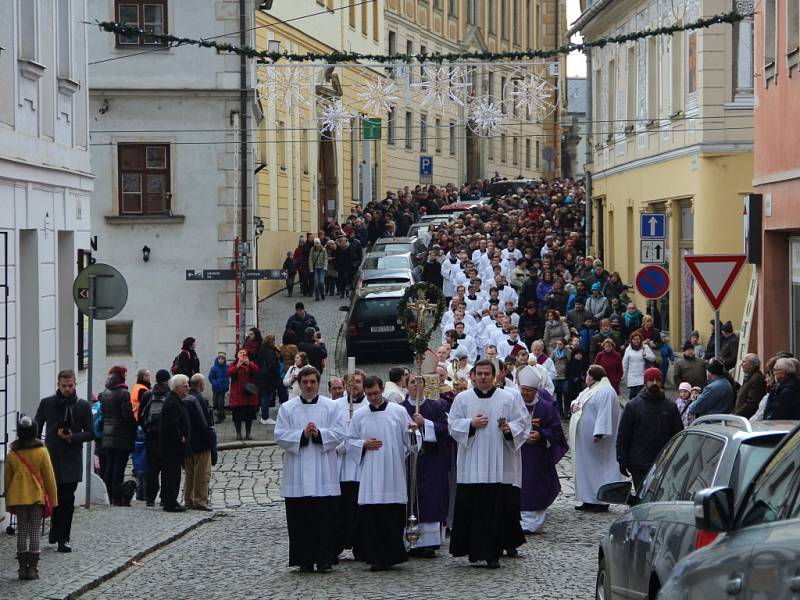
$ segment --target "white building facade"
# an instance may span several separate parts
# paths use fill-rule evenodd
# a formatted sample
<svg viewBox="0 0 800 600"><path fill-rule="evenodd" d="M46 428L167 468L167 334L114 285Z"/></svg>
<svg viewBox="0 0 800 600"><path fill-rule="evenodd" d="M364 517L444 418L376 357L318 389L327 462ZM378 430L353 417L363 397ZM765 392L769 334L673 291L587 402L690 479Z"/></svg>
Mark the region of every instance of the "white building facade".
<svg viewBox="0 0 800 600"><path fill-rule="evenodd" d="M96 326L96 385L101 385L108 368L117 363L127 366L131 379L139 368L169 368L185 337L195 337L202 368L206 372L219 350L233 355L236 337L234 281L187 281L186 270L232 269L235 235L241 234L244 217L248 233L252 233L253 152L245 152L246 168L242 169L239 125L242 119L251 130L253 66L249 60L245 67L246 82L242 86L239 57L192 46L170 47L156 44L142 36L125 37L92 29L89 38L92 164L97 175L93 205L93 231L97 236L97 259L115 266L126 277L130 291L127 305L117 317ZM173 0L89 0L89 20L124 22L151 31L240 43L240 6L244 6L246 28L253 28L253 1L236 2L190 3ZM253 292L247 294L247 314L241 316L245 324L253 326ZM247 215L242 214L242 185L247 188ZM241 89L247 93L244 114L241 109ZM245 43L252 46L252 33L247 31Z"/></svg>
<svg viewBox="0 0 800 600"><path fill-rule="evenodd" d="M18 412L34 415L40 398L55 392L58 370L78 369L79 333L77 310L72 300L72 285L77 272L79 254L88 258L90 247L90 204L93 182L90 167L87 124L88 106L86 51L85 6L84 0L6 0L0 3L0 210L0 411L3 415L0 457L0 471L8 442L13 440ZM78 371L79 384L83 388L86 371Z"/></svg>

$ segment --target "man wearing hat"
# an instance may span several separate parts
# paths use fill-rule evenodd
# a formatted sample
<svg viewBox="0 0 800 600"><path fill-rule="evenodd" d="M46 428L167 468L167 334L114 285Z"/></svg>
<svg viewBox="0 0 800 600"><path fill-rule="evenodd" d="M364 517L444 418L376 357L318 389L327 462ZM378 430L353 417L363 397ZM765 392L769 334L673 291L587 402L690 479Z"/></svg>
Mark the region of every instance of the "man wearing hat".
<svg viewBox="0 0 800 600"><path fill-rule="evenodd" d="M521 524L524 534L539 532L544 524L546 510L553 502L560 492L561 488L555 464L566 454L568 446L559 417L551 396L546 390L540 390L541 380L537 370L527 365L517 373L517 383L527 409L531 417L531 430L525 443L521 448L522 468L521 503Z"/></svg>
<svg viewBox="0 0 800 600"><path fill-rule="evenodd" d="M621 474L630 475L637 490L659 453L671 438L684 427L676 404L664 396L662 376L660 369L652 367L644 371L644 386L638 394L626 404L620 420L616 443L617 459Z"/></svg>
<svg viewBox="0 0 800 600"><path fill-rule="evenodd" d="M704 361L695 356L696 349L691 341L686 341L683 346L683 356L676 360L673 369L673 381L677 387L682 382L686 382L690 384L690 388L694 386L702 388L706 383L706 366Z"/></svg>
<svg viewBox="0 0 800 600"><path fill-rule="evenodd" d="M688 411L691 419L711 414L725 414L730 413L734 406L735 397L733 388L726 375L725 365L719 358L712 358L706 365L708 382L697 399L689 406Z"/></svg>
<svg viewBox="0 0 800 600"><path fill-rule="evenodd" d="M735 368L738 352L739 338L734 332L731 321L726 321L721 328L720 353L719 358L723 363L726 371Z"/></svg>

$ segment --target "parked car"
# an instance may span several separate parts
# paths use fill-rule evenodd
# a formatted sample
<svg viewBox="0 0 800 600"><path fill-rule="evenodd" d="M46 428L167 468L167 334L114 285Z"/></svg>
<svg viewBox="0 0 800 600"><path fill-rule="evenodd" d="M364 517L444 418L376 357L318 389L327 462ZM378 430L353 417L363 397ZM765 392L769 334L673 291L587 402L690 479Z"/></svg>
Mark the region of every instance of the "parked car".
<svg viewBox="0 0 800 600"><path fill-rule="evenodd" d="M398 307L407 287L402 285L379 287L365 287L355 291L350 306L341 306L340 310L347 311L345 340L347 355L356 357L367 352L403 351L410 354L411 350L406 332L401 326L398 314Z"/></svg>
<svg viewBox="0 0 800 600"><path fill-rule="evenodd" d="M379 269L361 271L356 280L356 288L395 285L402 285L406 287L410 286L418 282L419 278L415 270L405 269Z"/></svg>
<svg viewBox="0 0 800 600"><path fill-rule="evenodd" d="M448 213L450 214L467 210L483 206L491 202L492 198L488 197L483 197L472 199L459 201L442 206L439 213Z"/></svg>
<svg viewBox="0 0 800 600"><path fill-rule="evenodd" d="M726 485L698 491L694 500L697 529L708 537L719 536L716 541L689 555L678 563L661 591L660 599L696 600L714 598L728 598L736 600L794 600L800 596L800 449L800 426L777 447L753 479L737 507L736 490Z"/></svg>
<svg viewBox="0 0 800 600"><path fill-rule="evenodd" d="M597 496L606 502L632 505L611 526L599 547L596 586L596 599L639 598L653 599L680 559L708 542L708 538L696 530L693 498L696 491L713 486L726 486L738 500L753 476L795 424L787 421L762 421L751 423L742 417L730 415L709 415L698 419L689 427L673 437L662 451L638 490L630 497L630 482L611 483L601 488Z"/></svg>
<svg viewBox="0 0 800 600"><path fill-rule="evenodd" d="M528 188L537 189L539 185L539 181L534 179L524 179L504 180L493 182L490 189L492 196L504 196L512 194L518 194Z"/></svg>
<svg viewBox="0 0 800 600"><path fill-rule="evenodd" d="M430 243L431 239L430 229L439 224L448 223L456 218L461 213L453 213L449 214L444 214L428 215L421 217L419 221L413 224L408 231L407 237L418 237L427 247Z"/></svg>
<svg viewBox="0 0 800 600"><path fill-rule="evenodd" d="M421 263L427 257L427 245L417 237L396 237L394 238L380 238L375 241L370 251L371 253L378 252L382 252L386 254L403 254L410 253L415 264Z"/></svg>

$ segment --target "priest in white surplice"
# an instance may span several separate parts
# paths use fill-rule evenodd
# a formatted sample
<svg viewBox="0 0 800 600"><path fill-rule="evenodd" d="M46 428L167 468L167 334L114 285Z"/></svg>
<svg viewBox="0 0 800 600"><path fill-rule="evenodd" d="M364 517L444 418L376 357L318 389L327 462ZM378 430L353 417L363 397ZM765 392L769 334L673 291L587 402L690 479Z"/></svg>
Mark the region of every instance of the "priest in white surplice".
<svg viewBox="0 0 800 600"><path fill-rule="evenodd" d="M519 491L521 483L521 466L520 449L527 439L531 428L531 419L521 398L494 386L495 364L488 360L481 360L475 364L475 388L457 394L449 413L448 422L451 437L458 443L457 464L457 483L450 551L455 556L468 556L470 562L485 561L490 568L497 568L504 549L512 556L516 554L516 548L525 542L520 525Z"/></svg>
<svg viewBox="0 0 800 600"><path fill-rule="evenodd" d="M338 554L345 549L351 549L355 560L361 560L358 537L357 518L358 496L362 457L362 447L356 442L350 443L346 440L336 449L339 455L341 499L339 510L339 533ZM350 396L354 412L365 405L364 382L366 375L362 370L357 369L352 373L347 375L347 393L336 401L344 404L347 423L349 428L349 423L352 418L350 414Z"/></svg>
<svg viewBox="0 0 800 600"><path fill-rule="evenodd" d="M572 415L570 422L570 445L574 453L573 461L574 469L575 497L582 503L575 509L590 512L604 512L608 510L608 505L597 500L597 492L602 485L619 480L620 476L616 456L616 440L620 415L620 405L618 396L607 377L604 369L598 365L591 365L587 371L586 382L587 386L571 404Z"/></svg>
<svg viewBox="0 0 800 600"><path fill-rule="evenodd" d="M348 443L362 452L362 463L358 499L358 524L360 535L360 546L364 561L369 564L372 571L381 571L408 559L404 541L404 530L406 522L407 487L406 458L411 451L419 447L421 442L417 428L402 405L387 400L383 395L384 385L378 376L368 376L364 382L364 390L369 403L354 412L347 435ZM411 447L409 429L415 432L417 444Z"/></svg>
<svg viewBox="0 0 800 600"><path fill-rule="evenodd" d="M345 404L319 395L320 374L314 367L306 366L298 372L300 395L283 404L279 410L274 431L275 442L284 450L284 463L282 493L284 498L289 538L289 565L300 567L301 572L321 571L329 571L337 558L336 521L330 517L337 513L340 493L339 472L336 449L345 438Z"/></svg>

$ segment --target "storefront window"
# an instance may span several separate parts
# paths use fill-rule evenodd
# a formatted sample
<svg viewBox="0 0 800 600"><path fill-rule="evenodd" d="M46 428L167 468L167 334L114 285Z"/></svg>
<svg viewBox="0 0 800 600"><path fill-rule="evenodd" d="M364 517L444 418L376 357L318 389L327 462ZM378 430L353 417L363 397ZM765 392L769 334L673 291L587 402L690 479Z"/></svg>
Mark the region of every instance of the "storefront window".
<svg viewBox="0 0 800 600"><path fill-rule="evenodd" d="M791 328L791 350L796 356L800 345L800 239L791 239L790 246L791 292L790 290L791 316L792 321Z"/></svg>

